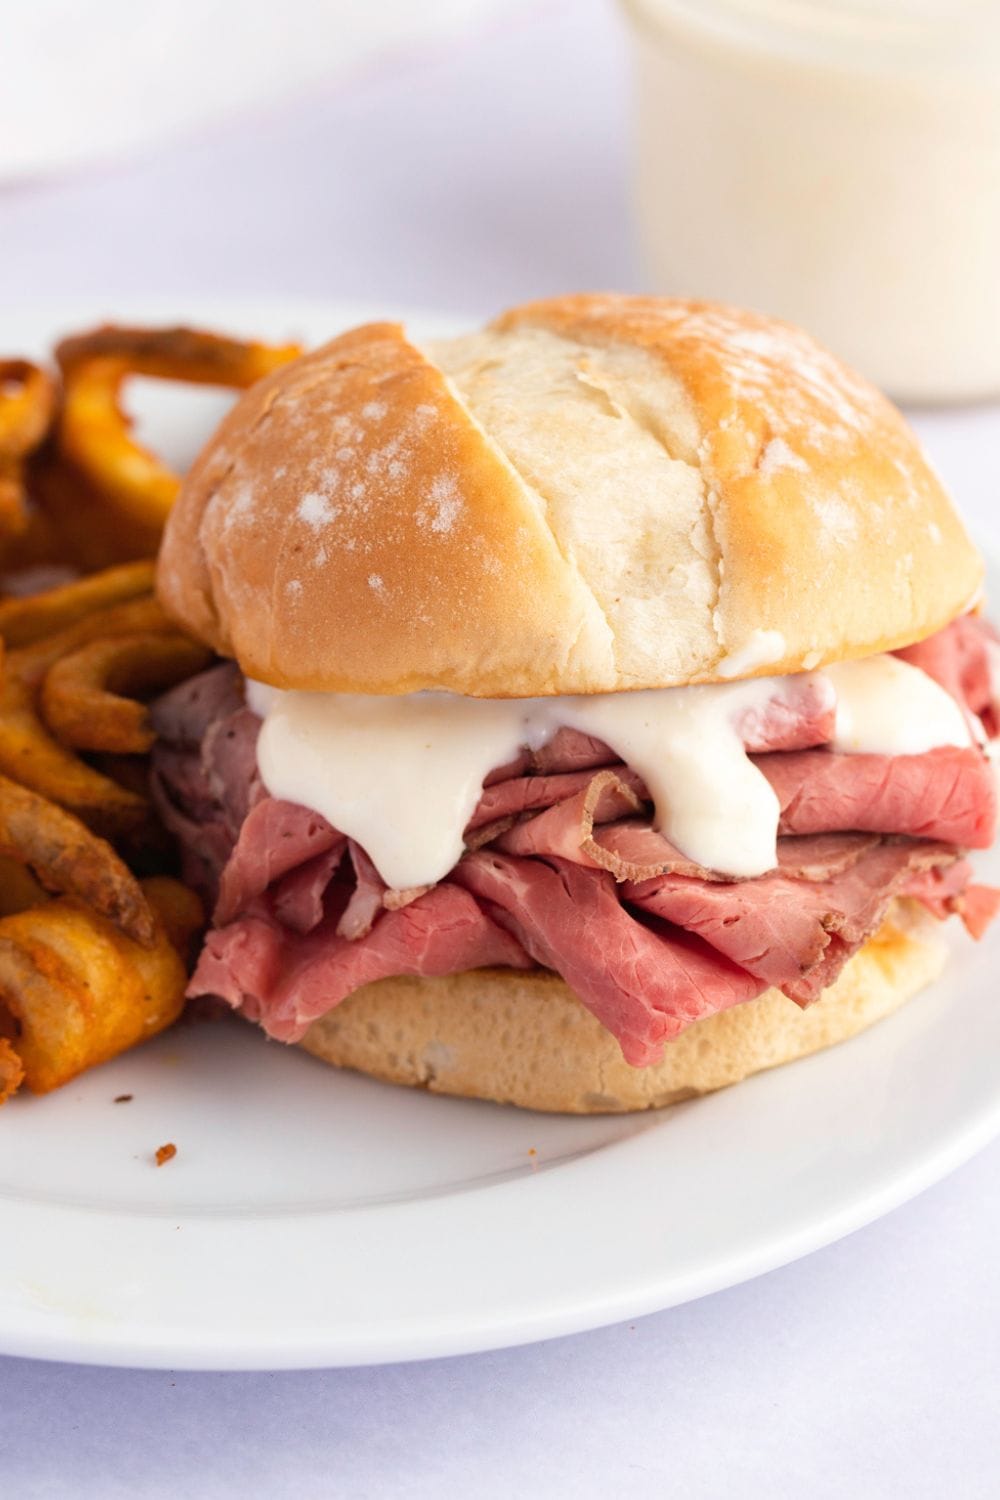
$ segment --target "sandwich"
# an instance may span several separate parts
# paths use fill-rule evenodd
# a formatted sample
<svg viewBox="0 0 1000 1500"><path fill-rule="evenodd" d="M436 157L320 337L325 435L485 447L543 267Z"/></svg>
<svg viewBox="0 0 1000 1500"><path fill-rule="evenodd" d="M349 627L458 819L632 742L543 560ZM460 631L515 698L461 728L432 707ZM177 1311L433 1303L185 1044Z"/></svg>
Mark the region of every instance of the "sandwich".
<svg viewBox="0 0 1000 1500"><path fill-rule="evenodd" d="M419 344L391 322L353 329L269 375L239 399L195 463L169 519L158 567L158 594L168 613L221 659L156 703L155 783L160 807L214 913L189 993L219 997L274 1038L386 1081L546 1110L607 1113L655 1107L723 1086L847 1038L886 1016L938 975L947 957L940 924L952 915L977 939L997 909L1000 893L975 882L966 854L993 842L998 802L989 744L1000 728L1000 646L980 612L984 569L955 508L896 408L805 334L773 319L711 303L581 294L519 306L477 333Z"/></svg>

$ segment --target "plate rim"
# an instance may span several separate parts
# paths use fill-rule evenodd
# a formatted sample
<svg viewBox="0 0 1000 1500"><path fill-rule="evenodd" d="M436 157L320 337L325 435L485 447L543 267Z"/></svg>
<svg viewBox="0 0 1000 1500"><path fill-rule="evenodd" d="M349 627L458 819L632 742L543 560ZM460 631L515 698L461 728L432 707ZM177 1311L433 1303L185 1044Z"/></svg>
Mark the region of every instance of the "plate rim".
<svg viewBox="0 0 1000 1500"><path fill-rule="evenodd" d="M928 1153L860 1199L840 1204L826 1219L798 1226L763 1248L720 1261L698 1276L668 1277L661 1283L648 1281L642 1294L630 1290L604 1291L544 1317L526 1312L499 1325L493 1317L432 1333L417 1325L403 1337L355 1335L337 1337L326 1328L310 1339L262 1342L259 1336L193 1344L191 1330L159 1328L154 1336L133 1322L119 1336L91 1334L85 1338L65 1325L53 1329L43 1317L21 1329L6 1329L0 1304L0 1356L113 1368L214 1372L254 1372L354 1368L446 1358L518 1347L607 1327L671 1309L756 1279L833 1244L914 1199L966 1163L1000 1135L1000 1097L990 1112L935 1153ZM52 1215L94 1217L90 1211L71 1206L50 1209Z"/></svg>

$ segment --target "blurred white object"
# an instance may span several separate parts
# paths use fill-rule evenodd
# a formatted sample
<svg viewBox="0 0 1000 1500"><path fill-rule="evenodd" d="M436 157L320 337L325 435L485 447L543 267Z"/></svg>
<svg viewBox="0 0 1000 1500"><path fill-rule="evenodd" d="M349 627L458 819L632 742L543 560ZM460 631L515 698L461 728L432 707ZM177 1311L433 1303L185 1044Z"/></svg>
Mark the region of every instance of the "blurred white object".
<svg viewBox="0 0 1000 1500"><path fill-rule="evenodd" d="M649 270L657 291L719 298L760 308L801 324L897 397L915 400L956 400L1000 393L1000 4L995 0L626 0L636 40L636 188L639 228Z"/></svg>
<svg viewBox="0 0 1000 1500"><path fill-rule="evenodd" d="M496 0L345 0L153 0L0 0L0 51L5 69L0 99L0 183L132 154L147 146L330 81L357 64L410 43L457 32L498 4Z"/></svg>

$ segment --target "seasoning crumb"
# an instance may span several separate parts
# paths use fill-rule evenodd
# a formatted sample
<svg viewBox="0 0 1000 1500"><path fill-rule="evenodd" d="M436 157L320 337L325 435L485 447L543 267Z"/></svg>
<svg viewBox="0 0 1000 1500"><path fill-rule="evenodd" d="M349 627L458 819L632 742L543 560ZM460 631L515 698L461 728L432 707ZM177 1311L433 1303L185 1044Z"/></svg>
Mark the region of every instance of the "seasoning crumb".
<svg viewBox="0 0 1000 1500"><path fill-rule="evenodd" d="M175 1157L177 1153L177 1147L172 1143L166 1143L158 1148L155 1153L155 1162L158 1167L163 1165L168 1161Z"/></svg>
<svg viewBox="0 0 1000 1500"><path fill-rule="evenodd" d="M532 1157L537 1156L537 1152L536 1148L528 1148L528 1155Z"/></svg>
<svg viewBox="0 0 1000 1500"><path fill-rule="evenodd" d="M113 1103L117 1104L131 1102L134 1096L130 1093L126 1093L114 1097Z"/></svg>

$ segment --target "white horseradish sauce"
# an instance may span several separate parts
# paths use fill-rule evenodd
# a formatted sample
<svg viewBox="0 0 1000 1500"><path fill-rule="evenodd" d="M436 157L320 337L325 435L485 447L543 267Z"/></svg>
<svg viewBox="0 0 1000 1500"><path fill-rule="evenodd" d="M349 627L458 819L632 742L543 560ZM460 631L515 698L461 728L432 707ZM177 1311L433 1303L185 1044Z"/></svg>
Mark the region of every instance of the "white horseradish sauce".
<svg viewBox="0 0 1000 1500"><path fill-rule="evenodd" d="M444 877L463 854L463 832L477 804L486 775L513 760L523 746L538 750L563 726L599 738L644 779L653 801L655 826L688 857L704 866L739 878L760 875L775 866L779 803L768 782L747 756L737 727L745 715L800 689L809 678L777 676L718 684L579 696L503 700L479 699L435 692L390 697L285 691L247 681L247 702L264 720L256 750L262 780L270 795L305 805L358 842L391 888L430 884ZM811 677L826 678L837 694L835 750L913 755L944 745L967 746L973 741L955 700L922 671L889 655L829 666Z"/></svg>

